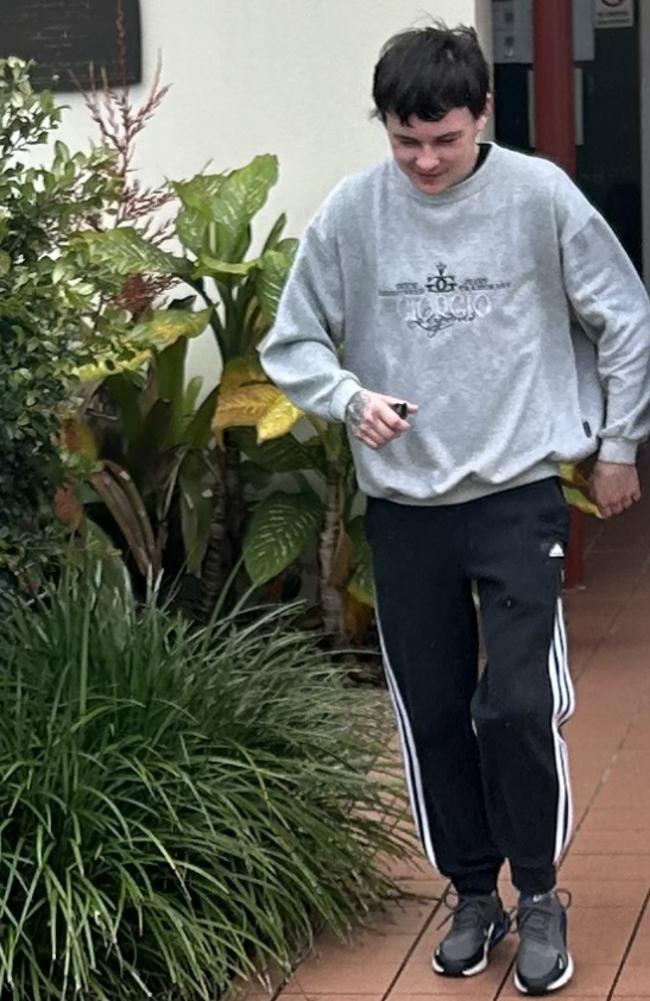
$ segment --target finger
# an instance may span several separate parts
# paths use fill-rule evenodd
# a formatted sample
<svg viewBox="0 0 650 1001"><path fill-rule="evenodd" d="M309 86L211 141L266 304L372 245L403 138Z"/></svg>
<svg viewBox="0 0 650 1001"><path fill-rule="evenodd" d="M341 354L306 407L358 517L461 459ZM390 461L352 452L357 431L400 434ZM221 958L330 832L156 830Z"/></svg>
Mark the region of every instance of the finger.
<svg viewBox="0 0 650 1001"><path fill-rule="evenodd" d="M399 427L394 428L383 420L375 418L370 420L366 420L362 425L362 430L366 433L385 442L391 439L399 431ZM398 417L398 425L402 423Z"/></svg>
<svg viewBox="0 0 650 1001"><path fill-rule="evenodd" d="M397 414L389 409L381 414L376 413L365 420L362 426L364 430L381 437L383 442L385 443L400 435L410 428L408 423L399 418Z"/></svg>
<svg viewBox="0 0 650 1001"><path fill-rule="evenodd" d="M397 432L401 433L409 429L409 424L396 413L392 408L387 406L378 411L372 415L372 421L376 428L386 429L392 434Z"/></svg>
<svg viewBox="0 0 650 1001"><path fill-rule="evenodd" d="M364 425L355 433L358 438L367 444L371 444L375 447L377 447L384 443L384 438L374 430L374 428Z"/></svg>

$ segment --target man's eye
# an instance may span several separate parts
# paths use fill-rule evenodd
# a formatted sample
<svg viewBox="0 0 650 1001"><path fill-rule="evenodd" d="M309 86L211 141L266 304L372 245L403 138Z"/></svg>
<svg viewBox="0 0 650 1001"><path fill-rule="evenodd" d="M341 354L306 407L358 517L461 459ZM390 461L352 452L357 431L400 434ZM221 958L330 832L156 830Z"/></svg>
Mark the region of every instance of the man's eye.
<svg viewBox="0 0 650 1001"><path fill-rule="evenodd" d="M451 144L455 142L457 137L451 137L447 138L445 137L446 138L442 138L438 141L443 145L447 145Z"/></svg>

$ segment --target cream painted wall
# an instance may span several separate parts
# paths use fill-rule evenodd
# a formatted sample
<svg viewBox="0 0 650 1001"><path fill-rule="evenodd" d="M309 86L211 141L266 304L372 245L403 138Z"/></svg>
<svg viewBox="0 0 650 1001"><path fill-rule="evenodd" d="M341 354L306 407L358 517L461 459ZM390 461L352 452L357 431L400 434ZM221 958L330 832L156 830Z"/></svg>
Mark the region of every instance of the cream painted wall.
<svg viewBox="0 0 650 1001"><path fill-rule="evenodd" d="M186 178L209 164L216 171L242 165L259 152L277 153L280 161L280 180L260 221L263 231L282 210L288 211L288 233L298 235L334 183L347 173L360 169L386 155L383 126L369 118L372 69L383 41L399 30L440 16L450 23L476 24L485 43L489 40L489 0L432 0L424 5L406 0L141 0L143 25L144 85L133 90L135 100L143 95L152 77L158 52L163 58L163 79L172 89L139 143L137 164L143 181ZM73 148L83 147L96 133L80 98L72 94L61 137ZM202 366L214 364L203 343L199 350Z"/></svg>

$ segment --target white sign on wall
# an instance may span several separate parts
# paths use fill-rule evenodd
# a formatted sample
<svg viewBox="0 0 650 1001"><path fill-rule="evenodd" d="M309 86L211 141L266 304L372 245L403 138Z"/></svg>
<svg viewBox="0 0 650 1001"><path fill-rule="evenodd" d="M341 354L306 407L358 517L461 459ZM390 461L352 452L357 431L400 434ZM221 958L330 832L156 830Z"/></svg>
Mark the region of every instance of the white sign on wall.
<svg viewBox="0 0 650 1001"><path fill-rule="evenodd" d="M595 26L600 29L605 28L626 28L634 26L634 0L594 0L595 6Z"/></svg>

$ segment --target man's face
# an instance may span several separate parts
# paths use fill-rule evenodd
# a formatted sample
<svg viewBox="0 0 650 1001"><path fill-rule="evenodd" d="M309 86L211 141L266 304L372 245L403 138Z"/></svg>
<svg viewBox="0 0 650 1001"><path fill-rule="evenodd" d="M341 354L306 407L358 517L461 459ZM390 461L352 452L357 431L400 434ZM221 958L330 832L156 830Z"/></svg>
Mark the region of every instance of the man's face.
<svg viewBox="0 0 650 1001"><path fill-rule="evenodd" d="M386 126L392 151L398 165L421 192L432 195L439 194L461 181L473 171L477 155L477 137L488 121L488 106L485 112L476 120L467 107L453 109L437 122L425 121L413 115L404 126L395 113L387 113Z"/></svg>

